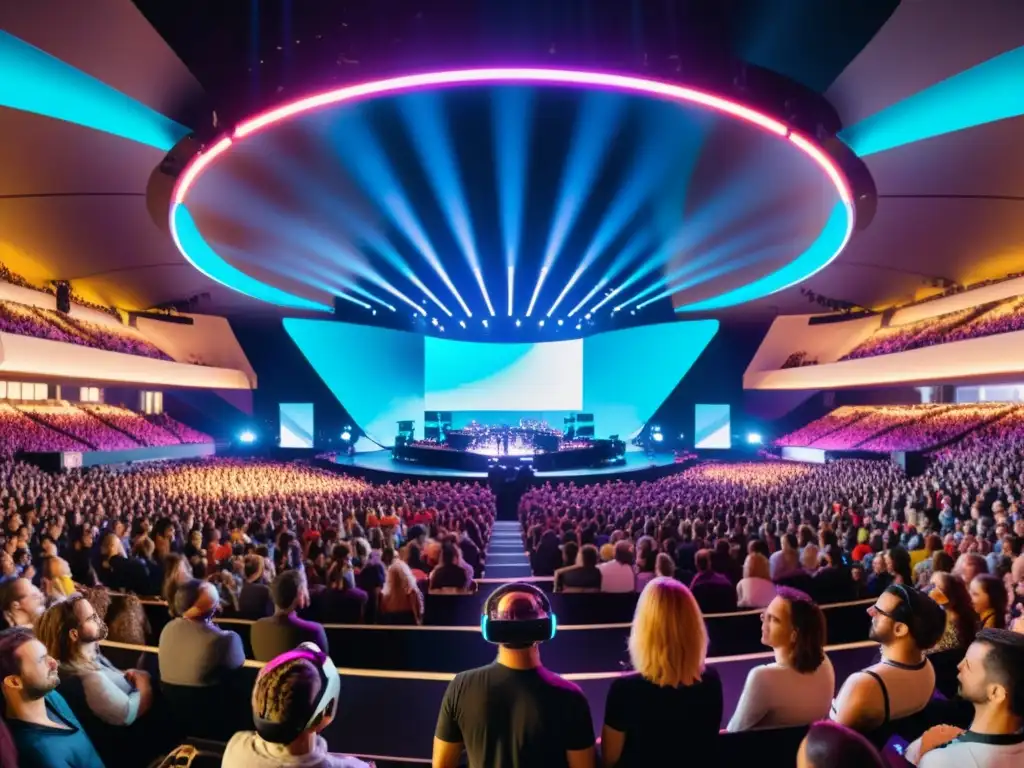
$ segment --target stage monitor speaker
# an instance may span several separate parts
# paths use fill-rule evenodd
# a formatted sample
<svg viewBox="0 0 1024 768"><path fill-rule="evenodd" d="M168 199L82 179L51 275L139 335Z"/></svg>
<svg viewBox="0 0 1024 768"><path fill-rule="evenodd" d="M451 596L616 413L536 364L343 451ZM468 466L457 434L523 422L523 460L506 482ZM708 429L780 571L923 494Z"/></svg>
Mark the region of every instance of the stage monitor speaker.
<svg viewBox="0 0 1024 768"><path fill-rule="evenodd" d="M69 283L66 281L59 281L55 283L56 293L56 309L58 313L69 314L71 307L71 292Z"/></svg>

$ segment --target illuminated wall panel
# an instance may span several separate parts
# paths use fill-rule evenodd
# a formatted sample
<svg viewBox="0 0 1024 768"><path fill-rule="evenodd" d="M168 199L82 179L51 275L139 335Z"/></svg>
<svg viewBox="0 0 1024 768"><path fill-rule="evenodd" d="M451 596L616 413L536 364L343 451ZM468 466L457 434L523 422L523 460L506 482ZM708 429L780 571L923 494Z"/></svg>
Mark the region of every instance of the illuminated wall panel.
<svg viewBox="0 0 1024 768"><path fill-rule="evenodd" d="M280 447L297 448L312 448L314 444L314 407L312 403L280 403L280 438L279 443Z"/></svg>
<svg viewBox="0 0 1024 768"><path fill-rule="evenodd" d="M731 449L731 431L730 408L729 404L696 404L694 428L695 448L702 449Z"/></svg>

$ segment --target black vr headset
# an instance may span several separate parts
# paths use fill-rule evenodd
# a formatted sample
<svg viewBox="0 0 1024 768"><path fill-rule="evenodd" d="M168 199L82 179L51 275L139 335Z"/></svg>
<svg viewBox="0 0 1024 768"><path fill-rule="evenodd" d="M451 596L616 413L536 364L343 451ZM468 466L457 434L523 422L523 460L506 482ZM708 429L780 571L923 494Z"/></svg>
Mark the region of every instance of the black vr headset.
<svg viewBox="0 0 1024 768"><path fill-rule="evenodd" d="M297 659L306 659L317 669L320 679L320 689L315 701L308 705L298 707L288 720L281 722L267 720L265 711L254 711L254 721L257 733L264 741L276 744L290 744L304 732L319 725L326 718L333 718L340 698L341 682L337 669L328 655L319 649L315 643L307 642L301 644L294 650L279 656L265 666L260 672L261 677L284 664Z"/></svg>
<svg viewBox="0 0 1024 768"><path fill-rule="evenodd" d="M481 629L484 639L489 643L505 645L528 645L553 639L557 630L557 619L552 611L549 598L542 590L528 583L518 582L505 585L492 592L485 603L481 620ZM499 603L503 597L513 593L528 594L536 603L542 616L518 619L502 617L498 612Z"/></svg>

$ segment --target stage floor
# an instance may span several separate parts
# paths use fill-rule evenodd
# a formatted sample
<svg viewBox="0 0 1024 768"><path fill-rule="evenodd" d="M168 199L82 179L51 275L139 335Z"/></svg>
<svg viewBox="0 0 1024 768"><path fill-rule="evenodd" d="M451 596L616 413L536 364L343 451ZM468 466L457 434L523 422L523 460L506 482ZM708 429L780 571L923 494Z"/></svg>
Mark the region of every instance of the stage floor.
<svg viewBox="0 0 1024 768"><path fill-rule="evenodd" d="M387 449L333 458L333 463L344 468L350 467L357 472L388 473L409 477L421 477L439 479L487 479L487 473L434 467L410 462L393 460ZM535 477L542 482L549 479L572 480L591 478L609 480L638 473L670 473L675 465L673 454L656 455L652 457L638 451L625 453L625 464L611 465L593 468L577 468L562 470L538 472ZM679 464L680 469L687 465Z"/></svg>

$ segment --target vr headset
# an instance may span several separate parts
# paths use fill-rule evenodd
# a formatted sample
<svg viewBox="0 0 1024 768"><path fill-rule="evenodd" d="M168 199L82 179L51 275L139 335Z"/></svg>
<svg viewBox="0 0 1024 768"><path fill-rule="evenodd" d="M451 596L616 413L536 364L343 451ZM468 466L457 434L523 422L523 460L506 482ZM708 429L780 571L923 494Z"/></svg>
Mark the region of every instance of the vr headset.
<svg viewBox="0 0 1024 768"><path fill-rule="evenodd" d="M549 598L543 591L528 583L517 582L505 585L492 592L485 603L481 620L481 629L483 637L489 643L504 645L529 645L550 640L555 636L557 629L557 619L552 611ZM499 618L498 607L502 598L513 593L527 594L536 602L543 617L518 619L510 618Z"/></svg>
<svg viewBox="0 0 1024 768"><path fill-rule="evenodd" d="M305 642L292 651L278 656L261 670L259 675L260 679L272 670L297 659L306 659L317 669L320 679L320 687L318 695L312 704L300 705L288 720L281 722L266 720L267 711L254 711L254 721L258 735L268 742L278 744L290 744L304 732L317 726L326 719L334 717L340 696L341 684L340 677L335 666L327 653L321 651L315 643Z"/></svg>

